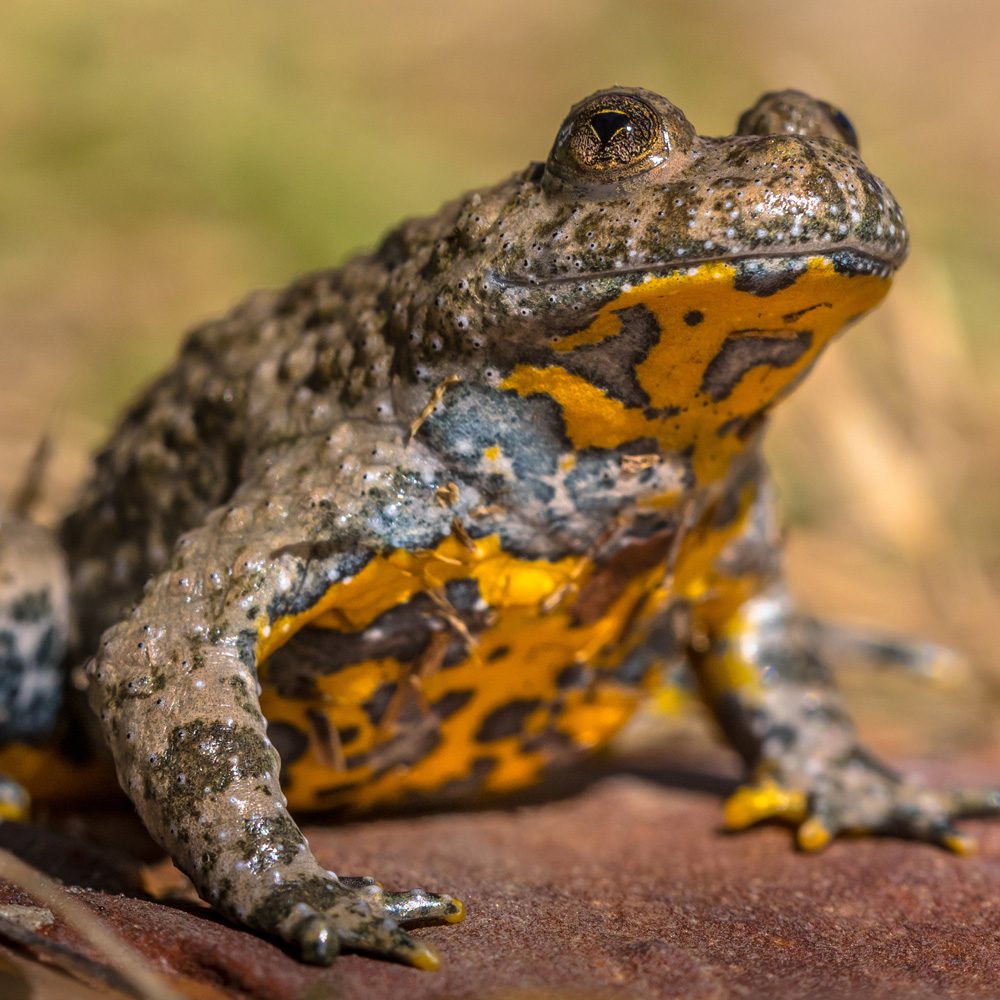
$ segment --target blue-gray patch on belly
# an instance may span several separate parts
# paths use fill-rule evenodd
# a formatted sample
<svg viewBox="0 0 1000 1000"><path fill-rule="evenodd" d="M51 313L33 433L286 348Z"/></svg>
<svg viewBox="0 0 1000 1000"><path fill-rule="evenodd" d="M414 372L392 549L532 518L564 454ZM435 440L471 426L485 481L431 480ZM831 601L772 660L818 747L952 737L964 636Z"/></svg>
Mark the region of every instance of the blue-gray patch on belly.
<svg viewBox="0 0 1000 1000"><path fill-rule="evenodd" d="M458 477L480 481L488 489L491 482L496 495L486 499L510 505L527 502L549 503L553 495L553 487L545 480L557 471L559 457L572 450L558 403L542 393L522 397L514 392L459 385L447 394L443 411L426 420L420 432L425 443L441 456L445 466ZM490 447L498 447L513 474L501 480L482 474L483 454Z"/></svg>

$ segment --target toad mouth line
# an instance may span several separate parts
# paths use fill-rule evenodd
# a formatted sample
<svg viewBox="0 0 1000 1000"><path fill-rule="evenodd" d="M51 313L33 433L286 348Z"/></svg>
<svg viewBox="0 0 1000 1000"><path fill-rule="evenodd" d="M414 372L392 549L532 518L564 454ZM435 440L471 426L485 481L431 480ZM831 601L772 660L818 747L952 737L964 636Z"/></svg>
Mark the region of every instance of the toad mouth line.
<svg viewBox="0 0 1000 1000"><path fill-rule="evenodd" d="M858 274L874 275L885 278L890 277L902 261L902 255L894 259L881 259L847 245L791 252L756 252L731 256L709 255L675 258L650 265L592 271L534 279L517 274L508 276L491 269L486 274L487 279L504 289L558 286L609 279L625 279L637 276L659 276L712 264L738 264L758 260L765 261L822 258L833 260L841 271L849 275Z"/></svg>

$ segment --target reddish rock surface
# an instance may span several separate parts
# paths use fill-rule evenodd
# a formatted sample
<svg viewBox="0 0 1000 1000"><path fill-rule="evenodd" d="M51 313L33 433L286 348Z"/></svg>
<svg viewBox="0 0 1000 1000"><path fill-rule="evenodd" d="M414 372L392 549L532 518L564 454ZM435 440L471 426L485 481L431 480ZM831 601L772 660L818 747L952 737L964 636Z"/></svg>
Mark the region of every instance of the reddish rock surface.
<svg viewBox="0 0 1000 1000"><path fill-rule="evenodd" d="M979 856L959 859L931 847L888 840L839 841L819 857L796 854L786 830L767 827L732 837L718 831L720 779L687 774L608 775L562 799L507 809L396 818L336 827L311 824L306 831L321 861L350 873L377 872L390 887L421 884L463 896L470 915L462 926L426 928L417 932L442 950L444 969L432 975L348 955L326 970L303 967L273 945L229 926L197 905L156 903L141 897L129 848L89 847L95 841L128 842L109 819L87 816L85 836L8 825L0 828L0 845L81 889L70 893L138 949L177 994L190 997L365 998L683 997L687 998L1000 997L1000 822L970 821L963 826L981 839ZM0 953L0 994L15 997L22 979L34 997L89 996L115 991L103 957L58 922L22 934L23 941ZM991 783L1000 780L1000 750L916 769L935 782ZM36 905L26 893L0 882L0 904ZM731 771L729 760L710 753L698 765L716 776Z"/></svg>

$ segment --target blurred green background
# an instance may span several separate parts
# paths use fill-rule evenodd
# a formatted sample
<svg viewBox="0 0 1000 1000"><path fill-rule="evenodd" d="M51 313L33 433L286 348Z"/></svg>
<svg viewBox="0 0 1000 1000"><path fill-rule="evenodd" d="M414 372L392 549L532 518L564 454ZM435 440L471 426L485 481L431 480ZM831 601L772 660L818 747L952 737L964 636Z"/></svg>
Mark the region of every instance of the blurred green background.
<svg viewBox="0 0 1000 1000"><path fill-rule="evenodd" d="M802 391L779 414L770 445L794 531L789 562L803 603L845 619L919 632L969 652L987 683L1000 684L996 638L1000 595L1000 339L996 333L1000 151L1000 11L990 2L789 3L785 0L615 3L592 0L352 4L307 0L3 0L0 43L0 358L4 375L0 420L0 488L9 494L38 438L48 430L56 446L43 513L50 518L65 505L119 408L172 354L184 327L227 308L251 287L283 284L298 272L338 262L405 215L433 211L441 201L545 156L567 107L587 93L615 82L656 89L678 103L702 132L723 133L762 90L796 85L841 105L857 125L865 158L892 186L910 221L915 250L887 304L832 351Z"/></svg>

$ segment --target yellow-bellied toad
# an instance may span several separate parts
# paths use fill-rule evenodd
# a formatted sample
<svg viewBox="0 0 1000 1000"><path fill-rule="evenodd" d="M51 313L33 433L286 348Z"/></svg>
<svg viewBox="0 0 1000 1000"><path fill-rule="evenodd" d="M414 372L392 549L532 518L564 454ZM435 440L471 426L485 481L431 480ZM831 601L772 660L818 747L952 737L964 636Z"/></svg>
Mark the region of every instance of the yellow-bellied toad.
<svg viewBox="0 0 1000 1000"><path fill-rule="evenodd" d="M950 797L911 786L860 747L813 640L783 591L778 536L760 443L769 410L799 382L835 334L881 300L906 252L906 228L892 195L859 159L851 126L839 111L794 91L764 96L730 138L699 137L679 109L647 90L611 88L573 107L547 160L393 230L373 253L248 300L189 336L176 363L127 411L55 544L5 522L1 614L6 708L0 766L29 783L40 758L22 744L51 731L58 701L52 679L66 630L58 583L31 582L17 567L67 564L76 638L67 663L89 656L89 697L125 789L151 832L217 909L323 963L344 946L431 967L434 953L399 928L422 918L460 919L462 906L448 895L384 892L373 880L339 878L317 863L287 809L376 806L429 796L515 789L571 754L605 744L676 659L687 662L722 729L746 762L749 783L726 806L731 826L780 815L797 825L800 844L817 848L840 830L884 831L961 847L951 820L963 808L996 809L997 795Z"/></svg>

